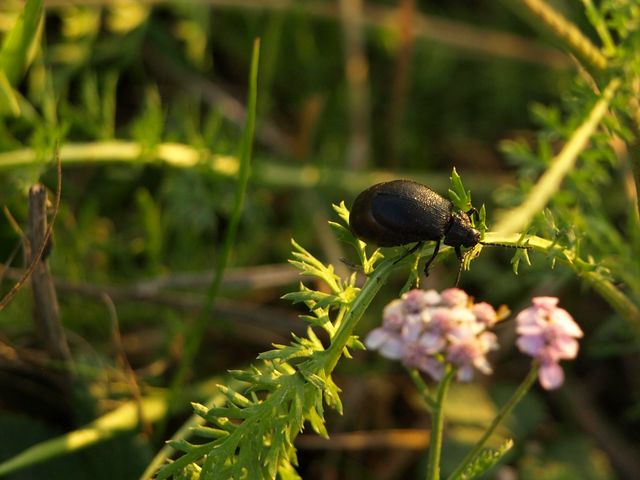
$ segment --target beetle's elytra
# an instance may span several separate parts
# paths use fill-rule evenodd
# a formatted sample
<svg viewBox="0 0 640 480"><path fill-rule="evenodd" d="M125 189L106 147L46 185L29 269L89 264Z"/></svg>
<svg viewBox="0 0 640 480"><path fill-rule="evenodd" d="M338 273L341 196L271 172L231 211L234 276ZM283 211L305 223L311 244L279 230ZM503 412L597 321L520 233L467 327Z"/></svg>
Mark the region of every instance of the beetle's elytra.
<svg viewBox="0 0 640 480"><path fill-rule="evenodd" d="M451 202L422 184L407 180L395 180L374 185L360 193L355 200L350 213L350 229L357 237L384 247L398 246L416 242L432 241L436 242L433 254L425 266L425 273L438 252L441 241L454 248L459 258L461 258L461 247L471 247L479 243L481 233L472 226L468 213L456 210Z"/></svg>

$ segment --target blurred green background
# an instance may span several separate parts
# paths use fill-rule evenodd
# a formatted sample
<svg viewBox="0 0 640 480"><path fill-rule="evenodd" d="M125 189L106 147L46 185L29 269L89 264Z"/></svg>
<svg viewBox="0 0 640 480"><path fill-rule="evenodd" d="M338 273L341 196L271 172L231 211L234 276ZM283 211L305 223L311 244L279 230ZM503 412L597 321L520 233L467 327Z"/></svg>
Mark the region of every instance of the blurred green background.
<svg viewBox="0 0 640 480"><path fill-rule="evenodd" d="M20 247L28 216L26 190L40 178L55 196L56 175L51 152L58 143L63 157L62 196L49 263L56 285L62 319L77 371L71 392L59 364L48 359L32 322L32 297L27 284L0 316L0 460L6 460L30 445L81 426L137 394L167 389L177 369L185 336L202 306L233 206L253 39L261 38L255 146L247 196L229 266L188 381L189 388L250 362L261 352L303 328L298 309L279 299L298 285L298 273L288 264L291 237L347 275L349 253L333 238L326 221L335 219L330 204L344 200L348 206L362 188L389 178L414 178L445 194L454 165L478 204L487 204L489 226L517 173L499 152L502 139L534 139L531 105L556 103L574 82L576 67L521 5L510 1L341 0L326 2L262 0L102 1L47 0L39 47L18 89L21 114L0 116L0 182L5 215L0 217L0 246L4 261L14 269L4 270L3 289L9 291L25 264ZM463 277L462 286L477 299L520 310L532 295L556 294L587 333L580 360L568 368L568 387L554 394L532 393L507 425L517 444L505 463L492 472L496 478L549 479L630 478L638 464L637 346L622 350L618 322L599 322L613 314L601 299L579 285L570 273L537 257L515 277L509 264L510 252L488 248ZM415 479L424 466L428 417L402 368L365 351L340 366L335 379L343 390L344 416L330 414L331 442L303 434L299 439L300 474L306 479ZM190 413L188 400L203 400L211 391L183 400L164 425L148 426L99 445L13 474L6 478L137 478L155 453ZM445 448L447 470L526 372L528 361L514 354L511 324L498 329L505 346L496 356L494 377L454 389ZM399 271L361 323L361 335L379 323L381 309L401 288L406 274ZM442 289L453 285L458 265L451 255L438 261L422 287ZM24 4L16 0L3 0L0 6L0 36L11 30ZM587 33L592 33L577 2L554 2ZM121 334L113 334L115 317Z"/></svg>

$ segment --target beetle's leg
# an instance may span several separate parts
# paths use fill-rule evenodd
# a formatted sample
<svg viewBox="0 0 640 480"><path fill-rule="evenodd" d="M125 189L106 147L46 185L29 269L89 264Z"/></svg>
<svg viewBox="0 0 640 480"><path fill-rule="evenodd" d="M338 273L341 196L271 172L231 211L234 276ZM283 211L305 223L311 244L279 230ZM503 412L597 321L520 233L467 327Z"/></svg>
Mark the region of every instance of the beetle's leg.
<svg viewBox="0 0 640 480"><path fill-rule="evenodd" d="M475 208L473 207L466 212L467 216L471 217L473 214L475 217L478 222L480 219L478 210Z"/></svg>
<svg viewBox="0 0 640 480"><path fill-rule="evenodd" d="M358 265L350 261L344 257L341 257L340 260L346 267L352 270L358 271L362 271L363 269L361 265Z"/></svg>
<svg viewBox="0 0 640 480"><path fill-rule="evenodd" d="M416 243L412 248L408 250L399 258L394 262L394 264L399 262L408 256L414 253L422 246L424 242L421 241Z"/></svg>
<svg viewBox="0 0 640 480"><path fill-rule="evenodd" d="M433 262L437 255L439 250L441 240L439 238L436 242L432 255L426 263L424 268L424 272L427 277L429 275L428 270L432 262Z"/></svg>
<svg viewBox="0 0 640 480"><path fill-rule="evenodd" d="M462 261L463 257L460 246L456 246L454 247L457 258Z"/></svg>
<svg viewBox="0 0 640 480"><path fill-rule="evenodd" d="M455 283L455 287L457 288L459 284L464 265L464 261L462 258L460 261L459 268L457 274Z"/></svg>

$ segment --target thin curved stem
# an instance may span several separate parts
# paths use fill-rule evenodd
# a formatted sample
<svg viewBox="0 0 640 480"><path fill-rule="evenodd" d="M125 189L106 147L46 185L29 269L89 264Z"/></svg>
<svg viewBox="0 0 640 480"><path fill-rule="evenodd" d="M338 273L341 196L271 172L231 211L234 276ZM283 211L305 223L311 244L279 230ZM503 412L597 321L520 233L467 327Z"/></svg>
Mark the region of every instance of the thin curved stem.
<svg viewBox="0 0 640 480"><path fill-rule="evenodd" d="M565 248L550 240L536 236L527 236L524 244L532 249L550 255L569 266L578 276L584 280L601 295L603 299L629 323L639 337L640 335L640 309L606 277L595 269L593 265L577 257L574 251ZM500 232L486 232L484 240L489 243L498 243L506 245L523 245L522 235L517 233L506 235Z"/></svg>
<svg viewBox="0 0 640 480"><path fill-rule="evenodd" d="M431 439L429 447L428 466L426 480L440 480L440 461L442 446L442 442L444 422L444 401L451 383L455 374L455 370L449 366L447 371L444 377L439 384L435 404L432 410L432 422Z"/></svg>
<svg viewBox="0 0 640 480"><path fill-rule="evenodd" d="M528 374L506 404L501 409L483 435L478 441L473 448L465 457L453 473L448 478L448 480L456 480L467 469L481 452L487 441L506 417L510 414L513 409L522 399L529 390L535 381L537 377L539 369L537 363L534 363Z"/></svg>

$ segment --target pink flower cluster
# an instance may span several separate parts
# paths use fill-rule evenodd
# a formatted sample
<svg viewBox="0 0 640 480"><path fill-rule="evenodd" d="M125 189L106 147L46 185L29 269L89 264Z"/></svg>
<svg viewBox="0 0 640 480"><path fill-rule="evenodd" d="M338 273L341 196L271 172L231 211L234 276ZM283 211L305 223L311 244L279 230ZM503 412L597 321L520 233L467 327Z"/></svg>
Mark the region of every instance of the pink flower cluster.
<svg viewBox="0 0 640 480"><path fill-rule="evenodd" d="M564 382L564 373L559 364L560 360L572 359L576 357L579 347L577 339L583 336L583 332L568 312L557 306L559 300L555 297L537 297L532 299L533 305L519 313L516 318L518 338L517 343L519 349L537 360L540 365L538 377L542 387L548 390L557 388Z"/></svg>
<svg viewBox="0 0 640 480"><path fill-rule="evenodd" d="M492 370L486 356L488 352L497 348L496 335L486 330L497 322L497 315L492 306L484 302L474 304L471 298L462 290L455 288L450 288L439 293L434 290L427 291L415 289L404 294L401 299L394 300L385 307L383 314L383 326L370 332L365 340L368 349L377 350L386 358L401 360L404 365L419 369L438 381L443 377L445 362L457 366L457 378L461 381L471 381L474 368L486 374L491 374Z"/></svg>

